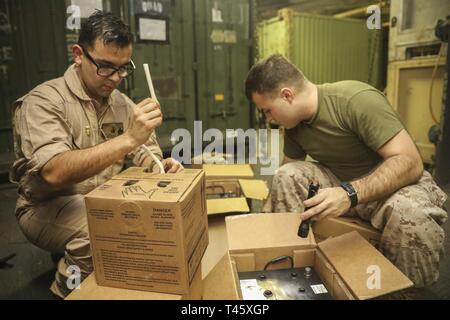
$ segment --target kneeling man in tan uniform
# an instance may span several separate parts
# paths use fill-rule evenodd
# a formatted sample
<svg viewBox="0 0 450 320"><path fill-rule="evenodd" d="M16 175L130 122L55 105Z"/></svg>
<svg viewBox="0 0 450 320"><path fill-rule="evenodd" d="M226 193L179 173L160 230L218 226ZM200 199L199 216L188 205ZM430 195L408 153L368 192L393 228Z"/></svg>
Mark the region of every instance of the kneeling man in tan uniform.
<svg viewBox="0 0 450 320"><path fill-rule="evenodd" d="M71 293L66 283L68 276L67 269L71 266L79 267L82 280L93 271L85 205L83 196L123 170L125 157L131 157L135 165L148 167L153 171L159 171L158 167L140 146L145 143L161 161L162 153L156 140L155 129L162 124L162 114L159 105L149 98L136 105L117 89L123 79L131 74L135 68L132 59L132 35L128 27L119 19L108 13L97 11L82 24L78 44L73 47L74 64L68 68L63 77L49 81L38 86L14 104L13 121L16 159L10 172L10 180L19 185L16 215L22 230L28 239L37 246L53 253L65 254L59 262L55 280L51 287L53 293L62 298ZM171 158L163 161L166 172L173 173L182 169L181 164Z"/></svg>

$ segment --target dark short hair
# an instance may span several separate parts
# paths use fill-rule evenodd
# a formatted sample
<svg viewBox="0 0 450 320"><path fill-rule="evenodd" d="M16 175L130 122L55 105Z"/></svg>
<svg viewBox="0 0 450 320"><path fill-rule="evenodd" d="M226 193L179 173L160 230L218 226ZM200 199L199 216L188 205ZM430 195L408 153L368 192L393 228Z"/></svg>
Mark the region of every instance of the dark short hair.
<svg viewBox="0 0 450 320"><path fill-rule="evenodd" d="M105 45L113 44L119 46L120 49L129 46L133 41L133 36L128 26L119 18L110 13L99 10L96 10L93 14L86 19L82 24L79 37L78 44L83 47L88 48L94 48L95 42L98 38L102 39Z"/></svg>
<svg viewBox="0 0 450 320"><path fill-rule="evenodd" d="M290 85L301 89L305 81L305 78L303 74L299 69L280 54L275 54L255 64L249 71L245 84L245 92L247 97L251 102L253 93L266 94L272 94L282 85Z"/></svg>

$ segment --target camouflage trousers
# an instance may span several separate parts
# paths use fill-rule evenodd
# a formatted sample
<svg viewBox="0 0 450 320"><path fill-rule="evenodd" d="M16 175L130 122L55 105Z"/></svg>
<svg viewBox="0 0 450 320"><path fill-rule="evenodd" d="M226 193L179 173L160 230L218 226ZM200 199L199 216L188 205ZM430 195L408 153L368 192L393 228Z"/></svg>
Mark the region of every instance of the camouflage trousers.
<svg viewBox="0 0 450 320"><path fill-rule="evenodd" d="M389 197L382 200L361 204L350 210L344 216L358 217L371 223L371 225L382 232L380 241L379 250L408 277L413 281L416 287L422 287L431 284L439 278L439 261L444 252L443 244L445 235L441 226L447 219L447 213L442 207L448 196L438 187L429 173L425 171L420 180L415 184L400 189ZM304 212L303 201L307 198L309 184L313 182L319 183L321 188L336 187L341 183L329 170L315 163L298 161L282 166L274 177L271 192L271 200L265 205L264 212Z"/></svg>

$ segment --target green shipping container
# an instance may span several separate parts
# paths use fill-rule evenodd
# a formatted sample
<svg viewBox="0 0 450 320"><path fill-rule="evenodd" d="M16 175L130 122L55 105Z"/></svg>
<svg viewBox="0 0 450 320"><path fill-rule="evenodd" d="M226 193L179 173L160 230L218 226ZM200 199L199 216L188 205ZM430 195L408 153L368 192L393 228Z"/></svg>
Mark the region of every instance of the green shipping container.
<svg viewBox="0 0 450 320"><path fill-rule="evenodd" d="M257 25L258 49L258 57L263 58L275 53L280 53L301 69L307 78L317 84L345 80L356 80L368 83L380 89L381 74L380 70L381 62L382 34L381 30L368 30L365 20L341 19L325 16L314 15L296 12L290 9L279 10L279 16L262 22Z"/></svg>
<svg viewBox="0 0 450 320"><path fill-rule="evenodd" d="M246 129L250 127L250 108L244 93L244 83L250 64L250 12L250 0L170 0L148 1L134 0L128 2L127 15L132 30L137 36L133 57L138 68L129 85L131 97L137 102L150 95L142 67L143 62L149 64L157 96L161 104L164 116L164 125L158 129L159 141L164 150L169 150L175 141L171 141L172 132L178 128L188 129L194 138L193 124L197 120L202 121L202 130L216 128L222 130L239 128ZM158 24L165 20L165 32L162 28L159 35L166 41L142 41L143 35L142 24L147 18ZM158 33L152 36L158 37Z"/></svg>
<svg viewBox="0 0 450 320"><path fill-rule="evenodd" d="M112 12L127 22L136 36L133 55L137 68L134 74L123 82L121 89L137 103L150 96L142 64L149 64L158 100L161 104L165 123L157 131L160 144L167 152L174 145L171 136L175 129L186 128L194 137L193 122L200 119L203 123L203 131L212 128L224 129L249 128L251 123L251 112L244 91L244 82L251 62L251 24L252 0L118 0L105 0L95 3L96 7ZM72 45L78 41L79 30L68 30L66 23L74 13L67 10L73 1L65 0L40 1L34 0L0 0L1 11L11 11L11 16L22 18L10 22L24 28L17 28L20 34L11 33L15 28L2 28L7 31L0 34L2 52L8 52L10 46L15 59L8 70L8 79L1 73L1 86L0 150L12 152L12 139L10 125L9 106L12 101L44 81L61 76L72 61ZM86 17L87 8L82 7L82 19ZM1 54L0 61L3 67L6 54ZM2 24L11 24L6 20L2 20ZM13 83L18 88L10 87L9 83Z"/></svg>
<svg viewBox="0 0 450 320"><path fill-rule="evenodd" d="M128 18L132 30L136 35L136 42L134 46L133 59L137 67L129 84L131 98L137 103L150 96L149 90L144 73L143 63L149 64L156 95L161 105L164 116L164 124L157 131L159 143L163 149L170 150L172 145L171 134L176 128L185 128L192 132L196 114L195 89L193 62L193 49L194 42L192 26L193 11L191 1L158 0L160 1L128 1Z"/></svg>
<svg viewBox="0 0 450 320"><path fill-rule="evenodd" d="M251 0L223 0L219 1L207 0L195 1L196 56L198 79L199 118L203 123L204 130L210 128L216 128L222 130L240 128L246 130L250 125L250 108L244 92L244 84L250 65L250 48L251 28L250 24L251 6Z"/></svg>
<svg viewBox="0 0 450 320"><path fill-rule="evenodd" d="M63 1L57 0L40 1L36 0L0 0L0 175L5 175L14 159L14 151L11 115L11 107L14 101L28 92L42 82L61 76L67 66L65 55L65 40L64 33L66 8Z"/></svg>

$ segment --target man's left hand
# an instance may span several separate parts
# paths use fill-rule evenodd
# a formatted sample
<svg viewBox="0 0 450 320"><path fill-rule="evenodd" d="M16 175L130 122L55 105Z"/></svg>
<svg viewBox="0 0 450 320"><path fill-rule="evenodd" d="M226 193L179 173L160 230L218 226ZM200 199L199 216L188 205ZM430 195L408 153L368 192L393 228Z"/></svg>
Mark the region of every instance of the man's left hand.
<svg viewBox="0 0 450 320"><path fill-rule="evenodd" d="M313 220L320 220L326 217L337 217L342 215L348 211L351 206L351 202L346 192L343 188L339 187L335 187L331 188L320 189L317 195L303 202L305 207L306 208L311 208L301 214L301 219L306 220L313 217Z"/></svg>
<svg viewBox="0 0 450 320"><path fill-rule="evenodd" d="M162 164L166 173L176 173L182 171L184 168L182 164L176 160L172 158L167 158L162 161ZM154 164L153 167L152 172L159 173L160 171L159 166L156 164Z"/></svg>

